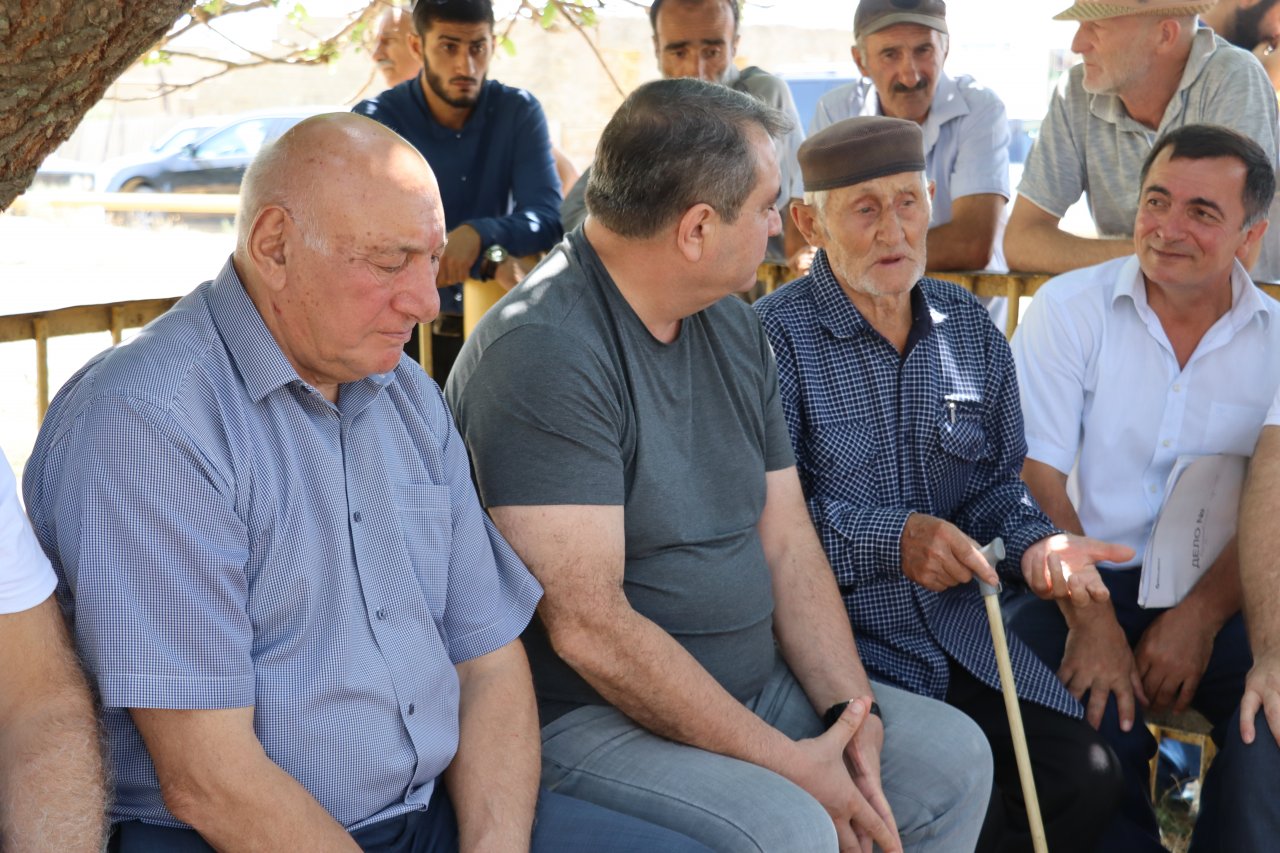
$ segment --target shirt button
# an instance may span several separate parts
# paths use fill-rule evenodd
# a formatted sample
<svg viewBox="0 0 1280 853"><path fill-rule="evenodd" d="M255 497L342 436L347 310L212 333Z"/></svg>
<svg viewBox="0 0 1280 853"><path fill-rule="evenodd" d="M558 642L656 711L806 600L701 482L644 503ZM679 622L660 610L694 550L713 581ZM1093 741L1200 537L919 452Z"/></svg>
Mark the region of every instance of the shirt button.
<svg viewBox="0 0 1280 853"><path fill-rule="evenodd" d="M1176 392L1180 392L1181 388L1181 387L1180 383L1176 383L1172 386L1172 390L1176 393Z"/></svg>
<svg viewBox="0 0 1280 853"><path fill-rule="evenodd" d="M1166 439L1162 441L1162 446L1166 448L1170 447L1171 445L1171 440L1167 439Z"/></svg>
<svg viewBox="0 0 1280 853"><path fill-rule="evenodd" d="M357 511L353 513L352 519L356 523L361 523L361 512Z"/></svg>
<svg viewBox="0 0 1280 853"><path fill-rule="evenodd" d="M461 179L462 182L466 182L467 181L467 177L466 176L462 176Z"/></svg>
<svg viewBox="0 0 1280 853"><path fill-rule="evenodd" d="M376 617L379 621L384 621L386 618L386 611L382 608L378 608L375 613Z"/></svg>
<svg viewBox="0 0 1280 853"><path fill-rule="evenodd" d="M408 706L407 711L408 715L413 715L415 712L415 706L412 702Z"/></svg>
<svg viewBox="0 0 1280 853"><path fill-rule="evenodd" d="M1157 492L1157 486L1153 484L1149 486L1149 491L1153 494Z"/></svg>

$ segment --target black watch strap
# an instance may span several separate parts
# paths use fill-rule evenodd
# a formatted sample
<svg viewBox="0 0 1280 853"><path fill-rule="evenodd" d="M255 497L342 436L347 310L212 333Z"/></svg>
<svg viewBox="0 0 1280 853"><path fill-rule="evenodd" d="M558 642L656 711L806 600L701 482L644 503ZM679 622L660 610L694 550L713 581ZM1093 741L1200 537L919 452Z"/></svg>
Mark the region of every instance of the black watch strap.
<svg viewBox="0 0 1280 853"><path fill-rule="evenodd" d="M846 700L833 705L823 714L823 723L825 728L830 728L838 720L852 700ZM879 704L872 700L869 713L879 718L883 721L883 716Z"/></svg>

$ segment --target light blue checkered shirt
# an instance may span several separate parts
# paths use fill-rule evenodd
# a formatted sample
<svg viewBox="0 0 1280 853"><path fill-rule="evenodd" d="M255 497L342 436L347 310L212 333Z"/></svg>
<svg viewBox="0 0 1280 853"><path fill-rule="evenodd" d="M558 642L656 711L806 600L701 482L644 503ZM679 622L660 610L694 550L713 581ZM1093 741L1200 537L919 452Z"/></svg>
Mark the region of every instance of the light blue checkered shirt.
<svg viewBox="0 0 1280 853"><path fill-rule="evenodd" d="M76 639L102 693L117 787L112 818L182 826L164 807L152 763L125 708L212 709L255 706L254 729L268 756L301 783L341 823L351 829L424 806L457 747L459 688L454 664L487 653L516 638L531 617L542 590L483 514L473 491L467 458L438 388L406 356L395 371L341 386L337 406L300 380L271 335L228 262L216 280L203 284L127 344L94 359L65 385L49 410L23 481L38 536L58 572L63 602L73 607Z"/></svg>
<svg viewBox="0 0 1280 853"><path fill-rule="evenodd" d="M1021 585L1020 559L1028 546L1057 530L1030 497L1018 474L1027 449L1010 347L974 297L952 284L925 278L912 290L914 322L905 358L867 322L848 299L819 250L808 275L754 304L775 352L782 401L810 511L840 585L865 664L872 675L914 692L943 699L949 684L949 656L992 689L1000 687L985 609L975 582L937 593L917 585L901 572L900 538L909 513L920 512L948 520L982 544L1001 535L1008 551L999 571L1008 580ZM1008 638L1019 696L1078 718L1082 709L1054 675L1017 637Z"/></svg>

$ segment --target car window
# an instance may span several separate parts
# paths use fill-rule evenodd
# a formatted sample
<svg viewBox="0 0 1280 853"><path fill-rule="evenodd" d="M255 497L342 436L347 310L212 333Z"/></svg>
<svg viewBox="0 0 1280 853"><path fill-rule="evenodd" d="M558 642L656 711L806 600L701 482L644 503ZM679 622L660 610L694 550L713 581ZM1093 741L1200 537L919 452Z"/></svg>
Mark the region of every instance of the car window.
<svg viewBox="0 0 1280 853"><path fill-rule="evenodd" d="M170 154L178 151L189 144L197 141L211 128L205 127L189 127L176 131L170 136L153 146L153 151L160 154Z"/></svg>
<svg viewBox="0 0 1280 853"><path fill-rule="evenodd" d="M201 158L253 157L264 144L272 118L263 118L241 122L216 133L200 144L195 151L195 156Z"/></svg>

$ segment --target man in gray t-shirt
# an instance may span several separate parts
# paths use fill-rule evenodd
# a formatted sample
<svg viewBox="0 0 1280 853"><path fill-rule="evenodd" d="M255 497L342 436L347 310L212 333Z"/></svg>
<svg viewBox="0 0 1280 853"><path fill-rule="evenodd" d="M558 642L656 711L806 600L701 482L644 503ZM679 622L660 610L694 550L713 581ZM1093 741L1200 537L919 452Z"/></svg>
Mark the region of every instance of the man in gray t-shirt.
<svg viewBox="0 0 1280 853"><path fill-rule="evenodd" d="M835 851L873 840L886 851L973 849L991 791L989 749L969 720L941 703L867 680L831 571L807 514L780 406L775 364L751 309L730 295L750 288L770 234L777 234L779 172L772 140L788 123L778 112L730 88L682 78L645 84L630 96L605 129L587 193L590 216L482 320L459 357L446 392L471 453L481 495L495 522L546 589L538 623L525 632L542 719L544 784L684 832L716 850Z"/></svg>
<svg viewBox="0 0 1280 853"><path fill-rule="evenodd" d="M1065 272L1131 254L1141 166L1157 137L1192 122L1223 125L1258 142L1277 166L1277 98L1261 65L1248 51L1232 46L1206 28L1197 28L1196 12L1214 5L1204 0L1160 0L1101 3L1079 0L1056 18L1081 21L1071 48L1085 60L1062 76L1027 162L1005 235L1005 255L1010 269L1049 273ZM1255 280L1280 281L1280 229L1271 229L1260 242L1261 252L1242 261ZM1059 228L1061 219L1082 194L1086 194L1098 238L1077 237Z"/></svg>

